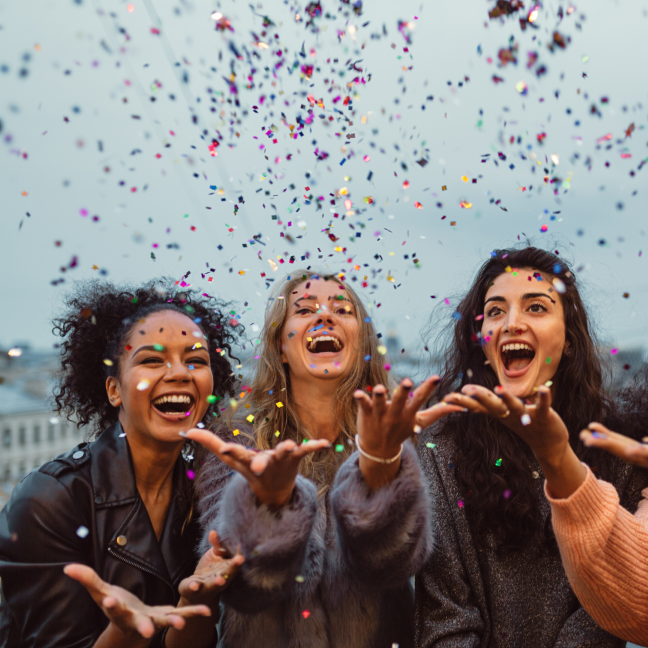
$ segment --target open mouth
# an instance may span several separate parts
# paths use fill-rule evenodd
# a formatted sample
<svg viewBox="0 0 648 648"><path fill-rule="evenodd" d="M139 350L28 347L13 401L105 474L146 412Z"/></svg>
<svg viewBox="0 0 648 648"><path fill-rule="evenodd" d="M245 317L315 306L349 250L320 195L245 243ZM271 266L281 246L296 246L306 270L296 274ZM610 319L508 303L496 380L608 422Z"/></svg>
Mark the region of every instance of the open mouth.
<svg viewBox="0 0 648 648"><path fill-rule="evenodd" d="M344 345L340 340L332 336L324 335L312 339L308 344L308 350L312 353L316 354L325 353L336 353L342 350Z"/></svg>
<svg viewBox="0 0 648 648"><path fill-rule="evenodd" d="M517 373L525 370L531 363L535 356L535 351L530 345L523 343L512 343L501 346L501 355L504 368L508 371Z"/></svg>
<svg viewBox="0 0 648 648"><path fill-rule="evenodd" d="M190 411L194 403L194 399L188 395L173 394L157 397L152 403L156 410L165 415L177 415L175 416L184 415Z"/></svg>

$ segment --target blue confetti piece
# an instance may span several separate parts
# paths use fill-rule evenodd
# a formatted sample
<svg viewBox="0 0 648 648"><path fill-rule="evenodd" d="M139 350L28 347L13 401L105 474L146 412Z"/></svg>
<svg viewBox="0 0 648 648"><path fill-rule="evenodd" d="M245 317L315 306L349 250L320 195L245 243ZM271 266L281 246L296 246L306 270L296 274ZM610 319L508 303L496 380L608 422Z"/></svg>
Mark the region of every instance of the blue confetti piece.
<svg viewBox="0 0 648 648"><path fill-rule="evenodd" d="M341 162L340 161L340 166L343 166L345 164L346 160L346 158L343 158Z"/></svg>
<svg viewBox="0 0 648 648"><path fill-rule="evenodd" d="M318 330L323 328L324 326L324 324L321 324L313 328L306 332L310 333Z"/></svg>
<svg viewBox="0 0 648 648"><path fill-rule="evenodd" d="M369 354L365 356L364 355L364 360L367 361L369 361L371 357Z"/></svg>

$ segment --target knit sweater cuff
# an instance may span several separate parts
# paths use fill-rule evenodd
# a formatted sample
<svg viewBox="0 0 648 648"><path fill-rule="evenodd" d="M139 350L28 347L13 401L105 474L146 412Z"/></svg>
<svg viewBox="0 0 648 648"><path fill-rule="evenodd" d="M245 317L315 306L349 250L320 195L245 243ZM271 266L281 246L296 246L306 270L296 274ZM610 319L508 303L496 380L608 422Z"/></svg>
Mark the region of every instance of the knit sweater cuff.
<svg viewBox="0 0 648 648"><path fill-rule="evenodd" d="M552 517L554 529L557 537L568 535L588 536L591 538L601 532L606 535L613 524L619 504L619 497L615 487L604 481L598 480L587 465L583 463L587 472L585 482L568 498L558 499L552 497L545 482L545 494L552 508Z"/></svg>

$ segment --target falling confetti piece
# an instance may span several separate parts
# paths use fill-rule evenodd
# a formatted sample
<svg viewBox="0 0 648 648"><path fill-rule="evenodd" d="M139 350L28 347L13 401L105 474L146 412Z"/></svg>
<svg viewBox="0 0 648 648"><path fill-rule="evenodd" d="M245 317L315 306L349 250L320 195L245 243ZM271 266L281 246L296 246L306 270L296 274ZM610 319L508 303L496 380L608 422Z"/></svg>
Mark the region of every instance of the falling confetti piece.
<svg viewBox="0 0 648 648"><path fill-rule="evenodd" d="M142 391L147 390L150 385L149 381L144 379L145 380L141 380L137 385L137 390Z"/></svg>

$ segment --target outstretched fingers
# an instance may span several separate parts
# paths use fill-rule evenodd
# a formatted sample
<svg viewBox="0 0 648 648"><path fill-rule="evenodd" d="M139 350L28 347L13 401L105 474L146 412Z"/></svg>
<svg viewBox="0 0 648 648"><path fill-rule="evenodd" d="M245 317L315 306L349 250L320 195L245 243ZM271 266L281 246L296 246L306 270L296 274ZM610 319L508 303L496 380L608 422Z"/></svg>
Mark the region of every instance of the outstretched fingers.
<svg viewBox="0 0 648 648"><path fill-rule="evenodd" d="M450 405L460 407L461 409L475 413L487 414L491 413L479 400L472 396L470 396L454 392L446 395L440 405Z"/></svg>
<svg viewBox="0 0 648 648"><path fill-rule="evenodd" d="M353 396L356 400L358 404L359 408L365 416L370 416L372 412L372 402L370 397L362 390L358 389L354 392Z"/></svg>
<svg viewBox="0 0 648 648"><path fill-rule="evenodd" d="M429 408L417 412L415 419L416 424L421 428L424 429L431 425L445 416L452 413L466 411L466 408L460 405L441 402L436 404Z"/></svg>
<svg viewBox="0 0 648 648"><path fill-rule="evenodd" d="M83 585L97 603L101 605L102 600L107 596L109 589L109 585L99 577L95 571L87 565L73 563L64 567L64 573L78 582Z"/></svg>
<svg viewBox="0 0 648 648"><path fill-rule="evenodd" d="M427 402L440 381L439 375L433 375L422 382L412 393L412 395L407 404L407 406L410 410L417 411Z"/></svg>
<svg viewBox="0 0 648 648"><path fill-rule="evenodd" d="M610 430L600 423L593 422L589 424L588 429L584 430L580 433L580 438L586 446L600 448L631 463L644 467L648 467L648 446L639 443L635 440Z"/></svg>

